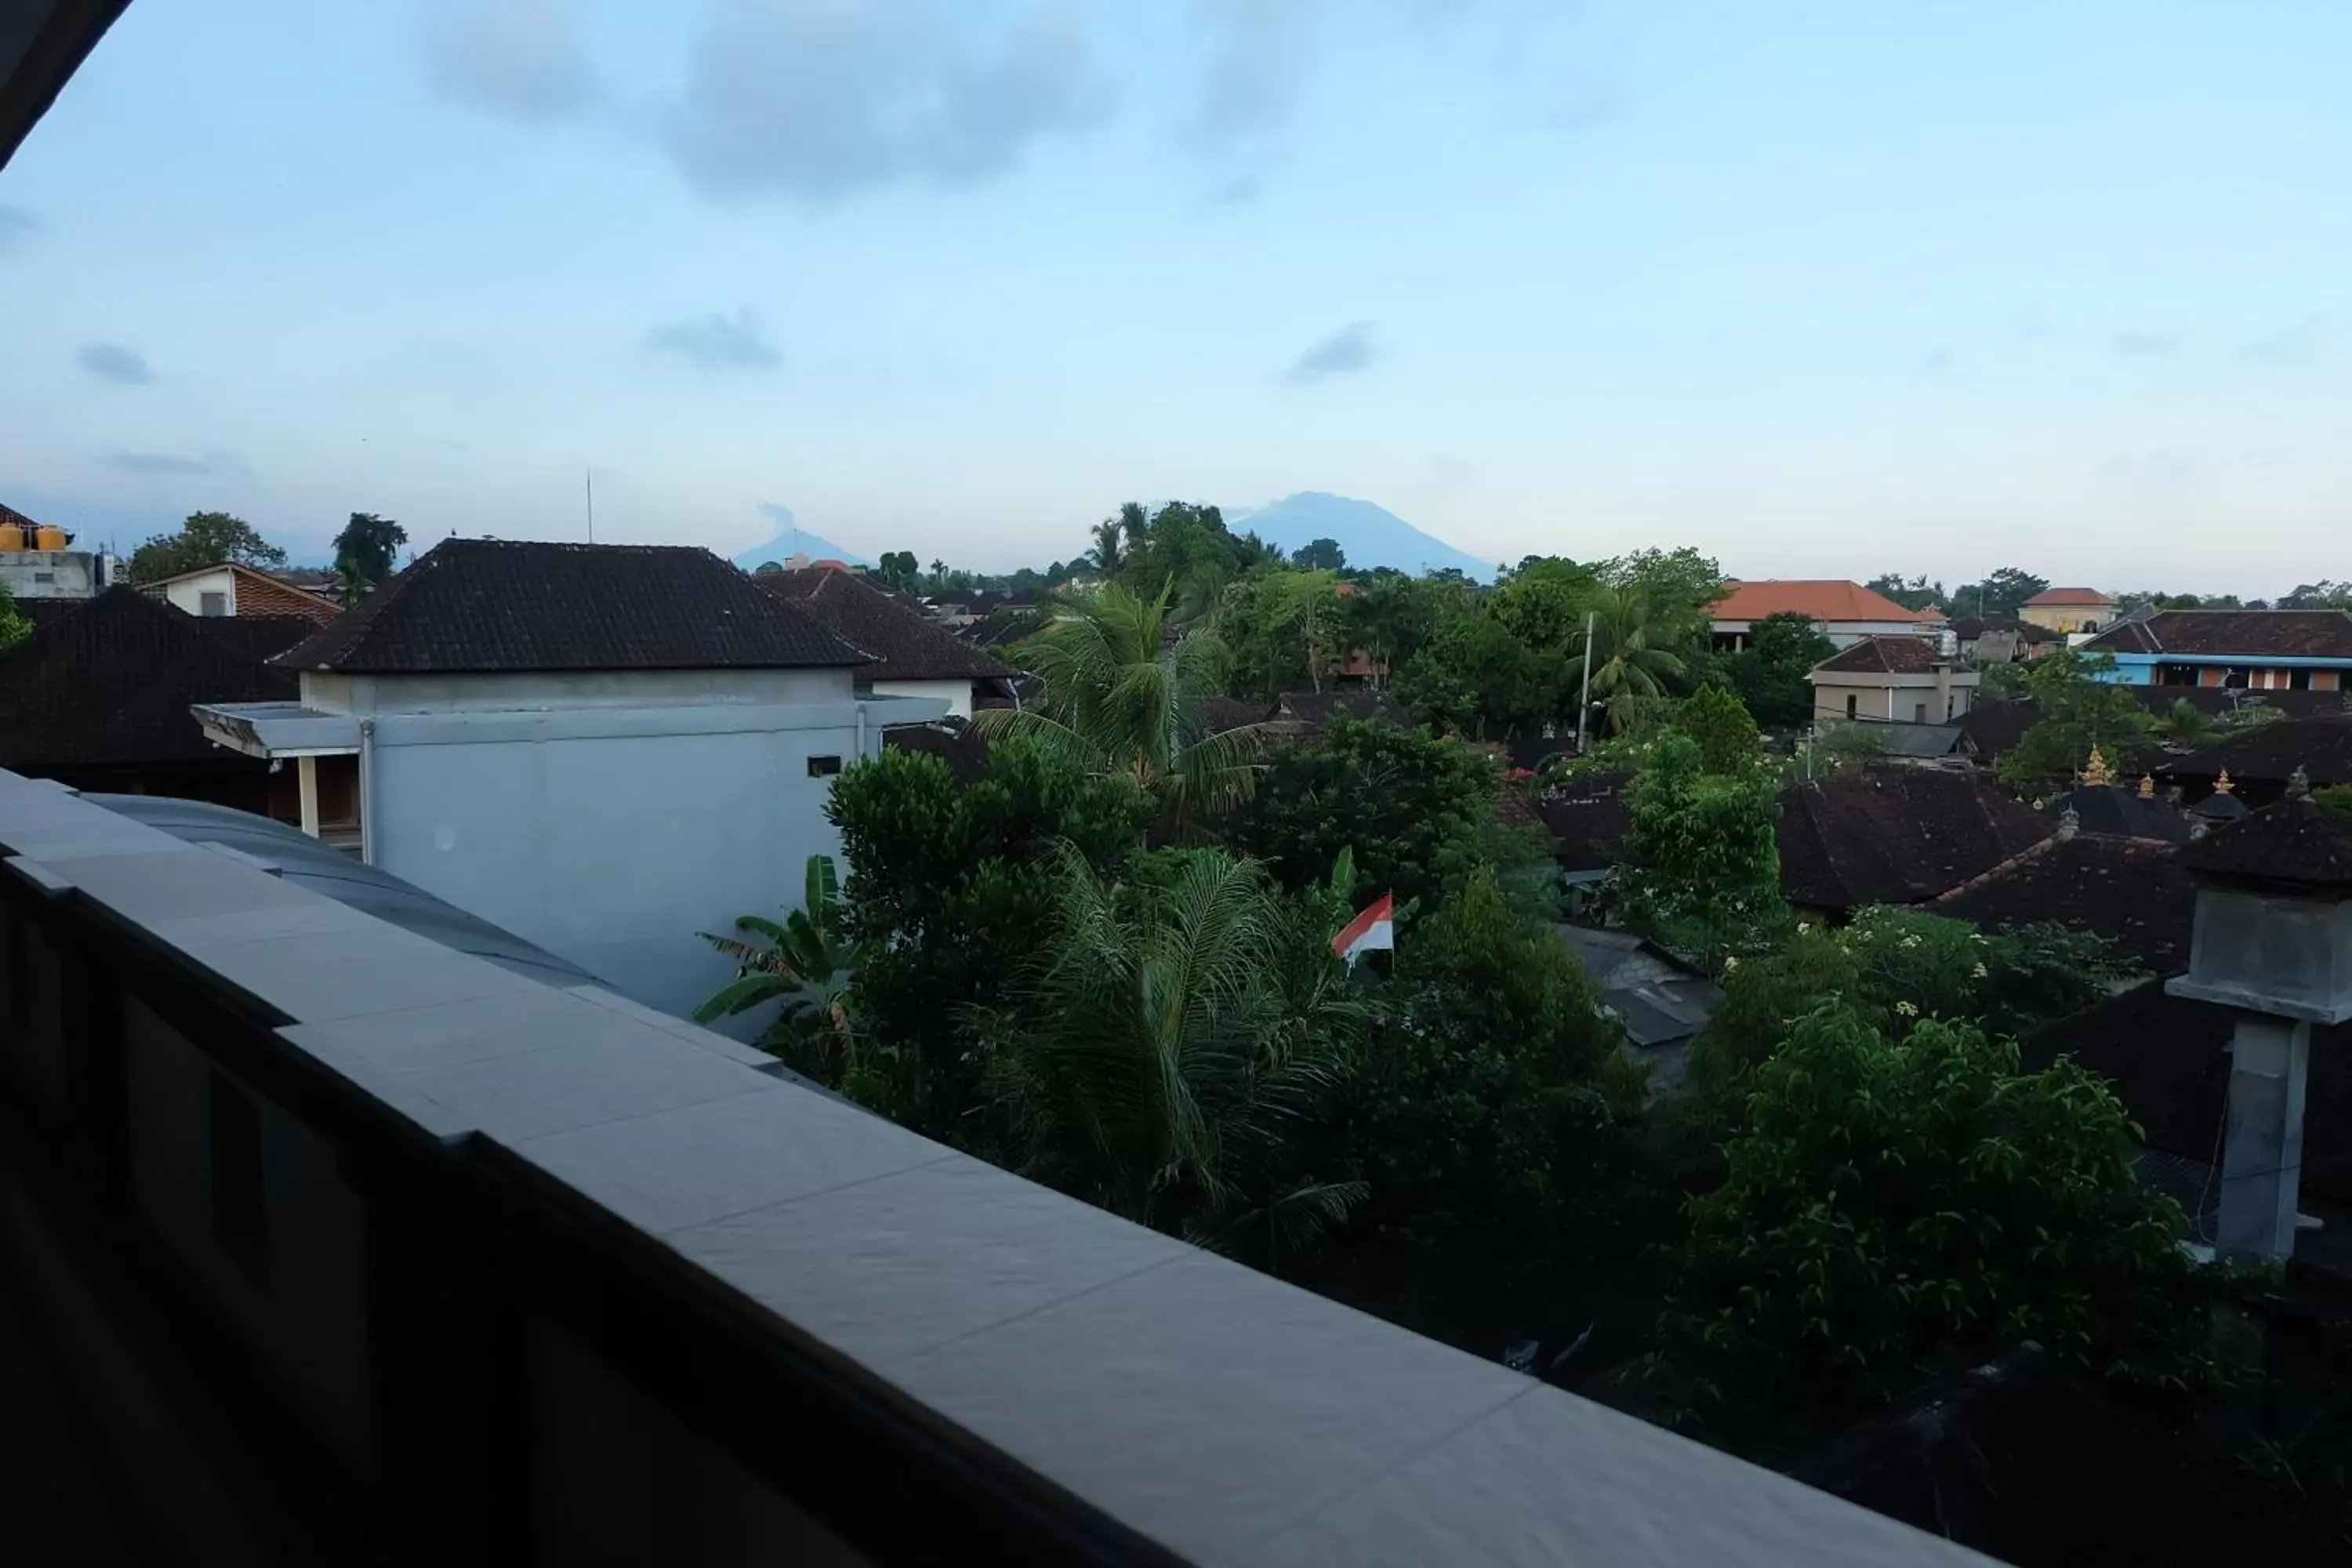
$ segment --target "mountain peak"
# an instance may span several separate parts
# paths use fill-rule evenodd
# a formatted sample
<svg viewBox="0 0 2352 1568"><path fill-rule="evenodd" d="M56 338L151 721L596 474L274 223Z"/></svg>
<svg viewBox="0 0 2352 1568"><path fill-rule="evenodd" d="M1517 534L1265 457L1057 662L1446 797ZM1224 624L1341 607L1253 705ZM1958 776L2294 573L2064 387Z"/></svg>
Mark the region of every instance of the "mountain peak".
<svg viewBox="0 0 2352 1568"><path fill-rule="evenodd" d="M1235 509L1226 513L1234 527L1254 532L1288 552L1318 539L1328 538L1339 543L1350 568L1390 567L1410 574L1453 568L1480 582L1492 580L1494 563L1479 560L1414 526L1371 501L1320 491L1301 491L1257 509Z"/></svg>

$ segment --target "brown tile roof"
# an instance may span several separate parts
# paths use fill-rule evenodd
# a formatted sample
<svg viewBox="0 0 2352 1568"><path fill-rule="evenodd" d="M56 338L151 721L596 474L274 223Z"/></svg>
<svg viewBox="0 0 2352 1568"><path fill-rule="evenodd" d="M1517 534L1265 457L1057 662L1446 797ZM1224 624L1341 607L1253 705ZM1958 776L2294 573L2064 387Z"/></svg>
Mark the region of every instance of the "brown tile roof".
<svg viewBox="0 0 2352 1568"><path fill-rule="evenodd" d="M2284 784L2300 766L2315 787L2352 782L2352 717L2339 710L2336 715L2280 719L2254 724L2193 753L2171 762L2165 770L2169 776L2185 780L2210 780L2226 769L2236 780Z"/></svg>
<svg viewBox="0 0 2352 1568"><path fill-rule="evenodd" d="M2146 1146L2202 1162L2212 1160L2221 1127L2231 1059L2228 1050L2237 1015L2223 1005L2168 996L2160 980L2153 980L2070 1019L2046 1026L2023 1043L2026 1063L2037 1068L2065 1054L2108 1079L2133 1120L2144 1129ZM2352 1202L2352 1024L2313 1026L2305 1114L2302 1178L2307 1191Z"/></svg>
<svg viewBox="0 0 2352 1568"><path fill-rule="evenodd" d="M1934 642L1927 638L1905 636L1870 636L1841 651L1816 667L1816 672L1852 673L1931 674L1938 658Z"/></svg>
<svg viewBox="0 0 2352 1568"><path fill-rule="evenodd" d="M1001 680L1013 674L1005 665L845 568L813 566L755 575L751 580L760 587L798 606L845 641L872 656L876 662L858 671L860 680Z"/></svg>
<svg viewBox="0 0 2352 1568"><path fill-rule="evenodd" d="M1386 692L1368 690L1345 691L1294 691L1278 694L1276 703L1276 716L1319 729L1337 715L1362 721L1382 721L1410 728L1411 717L1405 709Z"/></svg>
<svg viewBox="0 0 2352 1568"><path fill-rule="evenodd" d="M1821 622L1940 622L1943 617L1934 613L1911 611L1884 595L1853 582L1835 580L1759 580L1729 582L1726 595L1711 607L1712 619L1726 621L1755 621L1778 613L1796 613Z"/></svg>
<svg viewBox="0 0 2352 1568"><path fill-rule="evenodd" d="M2222 610L2219 611L2164 611L2144 620L2125 623L2098 635L2084 646L2105 651L2211 658L2324 658L2352 659L2352 612L2338 610L2277 611Z"/></svg>
<svg viewBox="0 0 2352 1568"><path fill-rule="evenodd" d="M708 551L694 547L573 544L453 539L444 541L278 662L288 668L385 673L851 667L869 661L805 614Z"/></svg>
<svg viewBox="0 0 2352 1568"><path fill-rule="evenodd" d="M263 658L293 645L312 629L301 620L207 620L194 617L128 586L119 585L0 656L0 766L34 772L78 766L217 759L222 753L205 740L189 710L193 702L288 700L299 695L296 676L264 665Z"/></svg>
<svg viewBox="0 0 2352 1568"><path fill-rule="evenodd" d="M1968 920L1984 928L2008 928L2047 921L2105 938L2118 953L2159 976L2187 972L2194 914L2195 890L2174 846L2159 841L2082 832L2070 840L2046 839L1948 893L1931 904L1932 912Z"/></svg>
<svg viewBox="0 0 2352 1568"><path fill-rule="evenodd" d="M1790 787L1784 794L1778 834L1784 894L1796 904L1835 911L1872 904L1910 904L1935 898L2048 837L2050 825L2025 805L1985 784L1972 773L1893 766Z"/></svg>
<svg viewBox="0 0 2352 1568"><path fill-rule="evenodd" d="M2057 586L2047 589L2024 601L2026 606L2057 607L2112 606L2116 601L2113 597L2095 588Z"/></svg>

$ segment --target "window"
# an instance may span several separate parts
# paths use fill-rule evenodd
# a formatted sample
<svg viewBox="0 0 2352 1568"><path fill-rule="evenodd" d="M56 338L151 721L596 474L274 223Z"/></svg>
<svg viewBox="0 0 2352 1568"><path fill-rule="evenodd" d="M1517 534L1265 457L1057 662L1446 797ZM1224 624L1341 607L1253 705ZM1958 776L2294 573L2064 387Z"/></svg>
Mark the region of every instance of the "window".
<svg viewBox="0 0 2352 1568"><path fill-rule="evenodd" d="M33 574L33 582L37 584L54 584L56 578L55 571L36 571Z"/></svg>
<svg viewBox="0 0 2352 1568"><path fill-rule="evenodd" d="M824 777L838 774L842 769L842 758L837 755L811 755L807 760L807 774L812 777Z"/></svg>
<svg viewBox="0 0 2352 1568"><path fill-rule="evenodd" d="M202 591L200 595L200 615L206 617L221 617L228 615L227 595L225 591Z"/></svg>
<svg viewBox="0 0 2352 1568"><path fill-rule="evenodd" d="M1845 699L1845 716L1849 721L1858 718L1858 694L1849 693Z"/></svg>

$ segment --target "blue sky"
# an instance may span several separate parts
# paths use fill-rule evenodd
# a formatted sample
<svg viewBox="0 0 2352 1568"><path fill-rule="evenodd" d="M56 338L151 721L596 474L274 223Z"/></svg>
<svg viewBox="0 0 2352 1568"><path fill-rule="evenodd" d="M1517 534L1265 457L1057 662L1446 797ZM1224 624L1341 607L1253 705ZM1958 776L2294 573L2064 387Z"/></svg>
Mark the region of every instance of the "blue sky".
<svg viewBox="0 0 2352 1568"><path fill-rule="evenodd" d="M1696 542L1741 575L1970 575L2011 562L2064 581L2266 592L2352 571L2351 5L2288 0L1693 0L1673 5L1529 0L137 0L0 182L0 500L128 545L197 507L231 508L309 554L356 508L398 516L420 545L450 532L580 538L583 469L594 466L599 537L746 546L772 531L764 505L867 555L897 547L988 568L1067 555L1122 498L1182 496L1246 506L1308 488L1366 497L1489 559Z"/></svg>

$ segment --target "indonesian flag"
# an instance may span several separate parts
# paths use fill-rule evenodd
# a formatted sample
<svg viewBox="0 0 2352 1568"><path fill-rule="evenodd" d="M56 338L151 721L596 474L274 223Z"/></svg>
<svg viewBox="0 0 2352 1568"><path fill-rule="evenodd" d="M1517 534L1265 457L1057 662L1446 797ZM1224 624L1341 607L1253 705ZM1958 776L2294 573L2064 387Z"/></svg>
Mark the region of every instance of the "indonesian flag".
<svg viewBox="0 0 2352 1568"><path fill-rule="evenodd" d="M1393 950L1393 894L1384 894L1359 914L1335 936L1331 943L1332 952L1352 964L1362 952L1371 950Z"/></svg>

